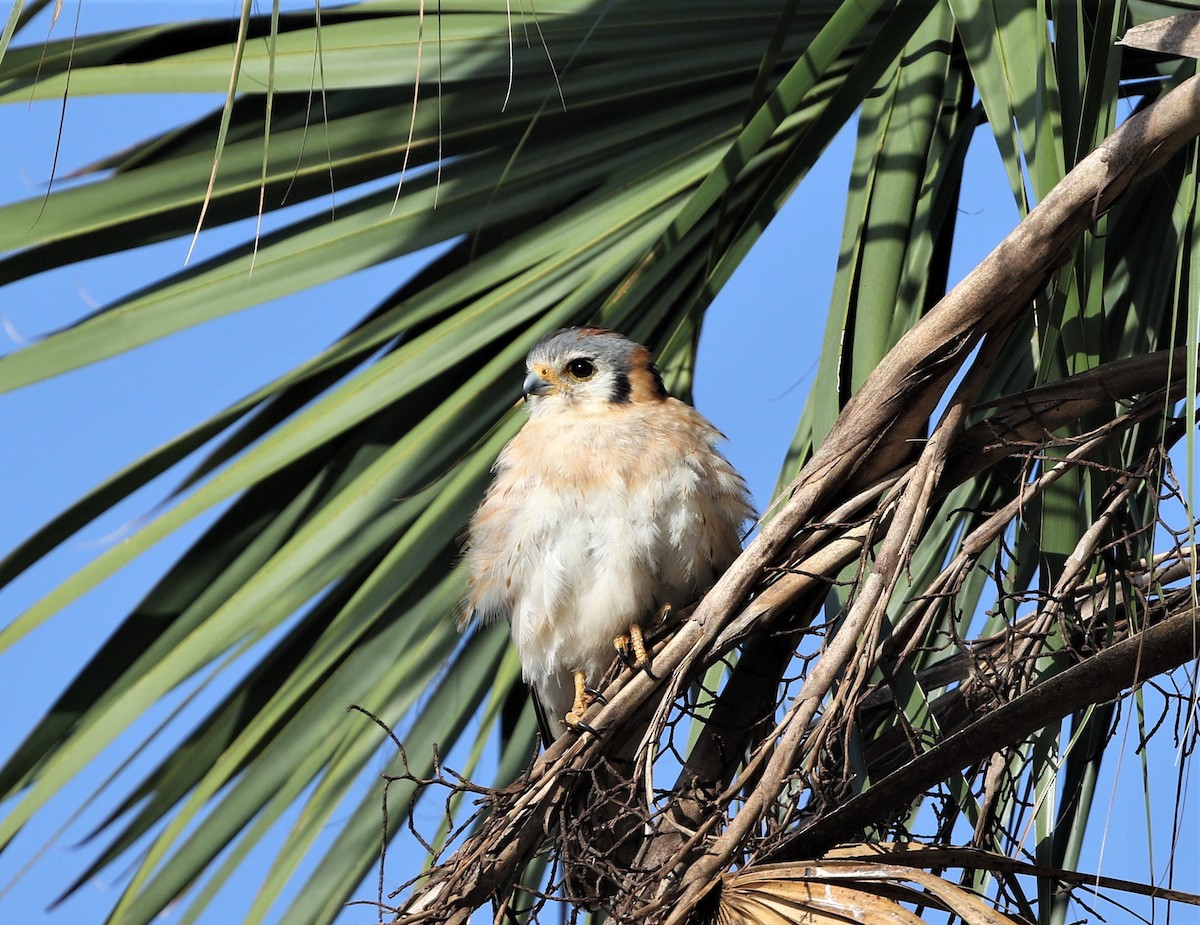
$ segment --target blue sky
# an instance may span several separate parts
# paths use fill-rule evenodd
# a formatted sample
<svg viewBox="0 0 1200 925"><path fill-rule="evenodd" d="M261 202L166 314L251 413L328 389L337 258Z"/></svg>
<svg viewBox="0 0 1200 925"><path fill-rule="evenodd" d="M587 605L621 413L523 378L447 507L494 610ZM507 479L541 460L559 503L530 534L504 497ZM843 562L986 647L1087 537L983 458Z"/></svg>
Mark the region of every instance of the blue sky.
<svg viewBox="0 0 1200 925"><path fill-rule="evenodd" d="M305 358L346 329L413 268L402 260L360 274L352 280L246 311L0 399L0 427L7 445L0 453L0 552L4 552L112 472ZM759 507L767 500L815 371L836 261L853 138L844 133L761 240L710 312L701 346L695 403L729 438L728 455L749 480ZM210 520L206 519L173 537L0 657L0 752L17 743L122 616ZM53 913L44 910L60 888L83 868L92 851L74 847L103 813L104 802L85 811L40 858L38 851L119 760L108 754L0 858L0 921L18 923L98 923L119 891L123 870L111 870ZM181 268L188 246L186 239L67 268L0 290L0 353L5 353L130 291L140 282ZM115 108L112 100L72 99L65 108L58 170L61 175L130 142L216 105L212 98L153 97ZM1132 743L1102 779L1096 809L1112 820L1107 843L1097 834L1085 863L1111 876L1145 879L1147 804ZM0 619L8 620L147 517L172 484L170 475L121 505L0 593ZM59 133L58 103L0 106L0 201L9 202L44 193ZM959 279L1015 224L1016 213L992 145L976 143L959 229L951 280ZM237 13L236 2L121 3L92 0L84 4L80 27L86 31L148 21L162 15L226 16ZM1151 781L1157 868L1161 873L1177 771L1167 735L1152 742ZM255 886L253 861L203 921L233 921ZM200 258L250 234L252 222L202 239ZM167 714L163 704L121 742L132 745ZM69 2L53 34L60 38L72 28L76 8ZM374 916L360 909L346 912L344 922L369 922ZM1198 853L1195 841L1180 856L1192 862L1192 887ZM1193 798L1185 831L1200 832ZM13 886L4 888L29 861L34 865ZM1109 922L1134 921L1106 908ZM134 766L146 769L152 754Z"/></svg>

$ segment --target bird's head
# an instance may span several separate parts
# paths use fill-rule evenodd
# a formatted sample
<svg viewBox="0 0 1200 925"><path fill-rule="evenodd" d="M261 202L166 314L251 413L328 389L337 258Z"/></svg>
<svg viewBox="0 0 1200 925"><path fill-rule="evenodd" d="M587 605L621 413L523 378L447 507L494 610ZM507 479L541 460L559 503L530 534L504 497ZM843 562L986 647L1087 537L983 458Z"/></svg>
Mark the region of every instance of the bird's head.
<svg viewBox="0 0 1200 925"><path fill-rule="evenodd" d="M566 408L599 410L608 406L664 400L667 394L649 350L617 333L597 327L578 327L553 331L536 344L527 357L527 373L523 387L524 396L531 404L531 411L539 412Z"/></svg>

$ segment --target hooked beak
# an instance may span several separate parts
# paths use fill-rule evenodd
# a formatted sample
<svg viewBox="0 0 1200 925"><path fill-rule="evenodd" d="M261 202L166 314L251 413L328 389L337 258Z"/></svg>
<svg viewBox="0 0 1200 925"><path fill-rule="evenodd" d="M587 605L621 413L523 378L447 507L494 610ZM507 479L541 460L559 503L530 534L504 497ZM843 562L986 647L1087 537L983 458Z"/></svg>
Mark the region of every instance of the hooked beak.
<svg viewBox="0 0 1200 925"><path fill-rule="evenodd" d="M553 391L554 385L545 379L535 371L530 371L524 380L522 389L524 398L527 402L531 395L541 396Z"/></svg>

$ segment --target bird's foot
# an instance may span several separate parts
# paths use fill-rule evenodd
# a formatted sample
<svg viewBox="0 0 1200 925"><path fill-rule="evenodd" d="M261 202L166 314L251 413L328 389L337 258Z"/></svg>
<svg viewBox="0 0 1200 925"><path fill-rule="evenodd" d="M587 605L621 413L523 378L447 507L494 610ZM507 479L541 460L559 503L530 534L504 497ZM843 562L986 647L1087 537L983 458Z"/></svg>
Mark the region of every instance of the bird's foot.
<svg viewBox="0 0 1200 925"><path fill-rule="evenodd" d="M607 702L599 693L587 685L586 678L582 672L576 671L574 675L575 696L572 708L564 717L564 723L570 729L577 732L589 732L596 735L596 729L583 722L582 718L592 704L598 700L603 703Z"/></svg>
<svg viewBox="0 0 1200 925"><path fill-rule="evenodd" d="M656 678L650 667L651 660L645 644L644 636L641 626L635 623L630 625L628 634L621 634L614 638L614 646L623 662L630 668L639 668L647 673L651 678Z"/></svg>

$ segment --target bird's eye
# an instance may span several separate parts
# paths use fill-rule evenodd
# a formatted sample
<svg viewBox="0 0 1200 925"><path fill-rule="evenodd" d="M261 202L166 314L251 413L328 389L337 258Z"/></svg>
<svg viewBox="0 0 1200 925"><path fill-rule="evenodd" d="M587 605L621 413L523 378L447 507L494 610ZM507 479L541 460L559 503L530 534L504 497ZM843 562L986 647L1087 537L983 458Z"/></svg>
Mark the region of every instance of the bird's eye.
<svg viewBox="0 0 1200 925"><path fill-rule="evenodd" d="M589 379L595 374L595 367L592 360L584 358L571 360L567 365L566 369L570 376L575 379L580 381Z"/></svg>

